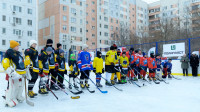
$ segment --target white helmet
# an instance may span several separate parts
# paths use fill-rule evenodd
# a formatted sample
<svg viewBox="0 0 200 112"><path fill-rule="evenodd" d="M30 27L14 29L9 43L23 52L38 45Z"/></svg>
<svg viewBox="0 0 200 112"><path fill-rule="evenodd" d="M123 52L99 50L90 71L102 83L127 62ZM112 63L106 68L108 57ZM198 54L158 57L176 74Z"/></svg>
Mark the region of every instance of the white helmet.
<svg viewBox="0 0 200 112"><path fill-rule="evenodd" d="M37 41L35 40L30 40L29 43L30 47L32 44L37 44Z"/></svg>

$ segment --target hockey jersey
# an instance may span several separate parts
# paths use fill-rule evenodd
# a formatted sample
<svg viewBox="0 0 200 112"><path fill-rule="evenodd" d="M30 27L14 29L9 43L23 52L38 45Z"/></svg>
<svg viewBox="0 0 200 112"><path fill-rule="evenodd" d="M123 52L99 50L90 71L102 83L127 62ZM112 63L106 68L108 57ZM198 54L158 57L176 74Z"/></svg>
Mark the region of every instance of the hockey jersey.
<svg viewBox="0 0 200 112"><path fill-rule="evenodd" d="M58 64L58 71L60 71L64 72L66 69L65 60L64 56L59 55L58 54L56 59Z"/></svg>
<svg viewBox="0 0 200 112"><path fill-rule="evenodd" d="M142 57L140 59L140 66L143 67L147 67L148 65L148 58Z"/></svg>
<svg viewBox="0 0 200 112"><path fill-rule="evenodd" d="M90 53L86 51L83 51L79 53L78 58L78 66L81 71L89 70L93 70L92 61L91 62L91 57Z"/></svg>
<svg viewBox="0 0 200 112"><path fill-rule="evenodd" d="M56 56L55 55L55 50L52 46L53 51L51 55L50 54L49 63L49 68L51 69L55 69ZM41 51L41 54L44 50L46 53L46 47L44 47Z"/></svg>
<svg viewBox="0 0 200 112"><path fill-rule="evenodd" d="M38 57L39 61L39 69L43 69L44 74L45 73L49 73L49 61L48 63L49 58L48 54L44 51L40 54L39 55Z"/></svg>
<svg viewBox="0 0 200 112"><path fill-rule="evenodd" d="M132 54L131 57L130 64L136 64L136 66L139 66L140 64L140 57L135 54Z"/></svg>
<svg viewBox="0 0 200 112"><path fill-rule="evenodd" d="M93 68L96 68L96 73L102 73L103 65L103 59L98 57L95 57L93 61Z"/></svg>
<svg viewBox="0 0 200 112"><path fill-rule="evenodd" d="M114 65L117 59L117 53L115 51L109 50L106 54L105 61L105 65L111 65L111 63L114 63Z"/></svg>
<svg viewBox="0 0 200 112"><path fill-rule="evenodd" d="M172 68L172 63L166 62L164 65L165 68L167 68L167 71L170 72L171 72Z"/></svg>
<svg viewBox="0 0 200 112"><path fill-rule="evenodd" d="M31 65L31 69L32 68L34 72L38 73L39 71L38 55L38 51L34 49L36 48L31 47L27 49L26 48L24 55L25 53L25 66Z"/></svg>
<svg viewBox="0 0 200 112"><path fill-rule="evenodd" d="M161 58L156 58L156 60L157 70L160 70L161 68L161 62L162 62Z"/></svg>
<svg viewBox="0 0 200 112"><path fill-rule="evenodd" d="M156 69L157 68L156 63L156 62L155 58L153 58L149 57L148 60L148 68L151 69Z"/></svg>
<svg viewBox="0 0 200 112"><path fill-rule="evenodd" d="M122 68L122 69L127 70L128 70L129 62L129 61L128 57L124 56L126 57L121 56L120 59L120 64Z"/></svg>

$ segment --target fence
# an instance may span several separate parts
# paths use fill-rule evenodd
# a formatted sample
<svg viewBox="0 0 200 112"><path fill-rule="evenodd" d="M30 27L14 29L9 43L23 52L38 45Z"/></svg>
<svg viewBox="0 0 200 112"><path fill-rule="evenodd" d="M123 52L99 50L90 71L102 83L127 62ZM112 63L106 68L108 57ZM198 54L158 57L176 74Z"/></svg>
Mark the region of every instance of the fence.
<svg viewBox="0 0 200 112"><path fill-rule="evenodd" d="M136 44L121 46L118 47L127 47L125 48L130 49L132 47L136 49L140 49L144 52L146 53L153 47L157 48L156 49L156 53L162 54L163 50L163 45L166 44L179 43L184 42L185 44L185 49L186 55L187 53L190 58L191 53L194 51L199 51L200 49L200 37L197 37L195 38L179 39L177 40L161 41L149 43ZM87 50L91 53L93 53L93 59L96 55L96 52L99 51L101 51L103 55L103 58L105 58L105 55L107 51L109 51L110 48L97 48L95 49L89 49ZM69 51L72 53L66 52L65 51L66 62L68 62L69 58L69 54L74 53L76 57L77 60L78 54L79 51L75 50L76 51ZM0 51L0 63L3 59L3 57L5 53Z"/></svg>

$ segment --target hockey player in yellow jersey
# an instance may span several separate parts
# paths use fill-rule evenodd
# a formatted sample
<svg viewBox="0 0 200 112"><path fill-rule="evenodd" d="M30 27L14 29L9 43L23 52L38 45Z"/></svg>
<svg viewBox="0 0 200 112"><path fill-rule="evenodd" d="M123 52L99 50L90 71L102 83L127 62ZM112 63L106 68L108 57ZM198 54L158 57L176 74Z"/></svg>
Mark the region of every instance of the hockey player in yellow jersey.
<svg viewBox="0 0 200 112"><path fill-rule="evenodd" d="M121 57L120 58L120 63L121 71L122 75L121 73L122 76L121 77L122 83L127 83L126 79L128 72L129 60L127 56L126 58L126 52L123 52Z"/></svg>
<svg viewBox="0 0 200 112"><path fill-rule="evenodd" d="M6 99L5 104L11 107L12 107L16 106L19 102L23 102L24 101L24 97L22 97L22 93L24 88L24 78L26 75L26 71L24 63L24 59L23 58L18 50L19 50L19 43L13 40L11 40L10 43L10 47L6 52L4 58L2 62L3 68L5 69L6 73L6 80L8 80L8 86L6 92L5 101Z"/></svg>

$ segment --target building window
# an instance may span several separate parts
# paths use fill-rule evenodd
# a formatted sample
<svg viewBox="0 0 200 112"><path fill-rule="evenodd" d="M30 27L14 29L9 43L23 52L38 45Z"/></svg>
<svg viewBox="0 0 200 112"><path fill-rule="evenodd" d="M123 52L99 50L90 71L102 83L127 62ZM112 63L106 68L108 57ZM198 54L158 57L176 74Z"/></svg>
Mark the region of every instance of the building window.
<svg viewBox="0 0 200 112"><path fill-rule="evenodd" d="M32 26L32 20L28 20L28 25L31 26Z"/></svg>
<svg viewBox="0 0 200 112"><path fill-rule="evenodd" d="M116 20L116 24L118 24L118 20Z"/></svg>
<svg viewBox="0 0 200 112"><path fill-rule="evenodd" d="M65 25L63 25L63 30L66 31L67 30L67 26Z"/></svg>
<svg viewBox="0 0 200 112"><path fill-rule="evenodd" d="M92 26L93 31L95 28L95 26Z"/></svg>
<svg viewBox="0 0 200 112"><path fill-rule="evenodd" d="M92 4L95 4L94 0L93 2L92 0Z"/></svg>
<svg viewBox="0 0 200 112"><path fill-rule="evenodd" d="M2 40L2 45L6 45L6 40Z"/></svg>
<svg viewBox="0 0 200 112"><path fill-rule="evenodd" d="M13 9L13 11L16 12L22 12L22 7L16 6L14 4Z"/></svg>
<svg viewBox="0 0 200 112"><path fill-rule="evenodd" d="M111 26L111 30L113 31L113 26Z"/></svg>
<svg viewBox="0 0 200 112"><path fill-rule="evenodd" d="M92 10L93 14L95 11L93 8Z"/></svg>
<svg viewBox="0 0 200 112"><path fill-rule="evenodd" d="M71 23L76 23L76 18L72 17L71 18Z"/></svg>
<svg viewBox="0 0 200 112"><path fill-rule="evenodd" d="M81 9L80 12L81 17L83 12Z"/></svg>
<svg viewBox="0 0 200 112"><path fill-rule="evenodd" d="M99 33L100 35L101 37L101 32Z"/></svg>
<svg viewBox="0 0 200 112"><path fill-rule="evenodd" d="M63 11L67 11L67 7L65 6L63 6Z"/></svg>
<svg viewBox="0 0 200 112"><path fill-rule="evenodd" d="M2 28L2 34L6 34L6 28Z"/></svg>
<svg viewBox="0 0 200 112"><path fill-rule="evenodd" d="M72 50L76 50L76 46L73 45L71 46Z"/></svg>
<svg viewBox="0 0 200 112"><path fill-rule="evenodd" d="M2 21L6 21L6 16L4 14L2 17Z"/></svg>
<svg viewBox="0 0 200 112"><path fill-rule="evenodd" d="M70 0L72 1L70 2L75 4L76 2L76 0Z"/></svg>
<svg viewBox="0 0 200 112"><path fill-rule="evenodd" d="M71 27L71 32L75 32L74 33L76 32L76 27Z"/></svg>
<svg viewBox="0 0 200 112"><path fill-rule="evenodd" d="M92 42L92 45L95 45L95 42Z"/></svg>
<svg viewBox="0 0 200 112"><path fill-rule="evenodd" d="M105 40L104 42L107 46L108 44L108 40Z"/></svg>
<svg viewBox="0 0 200 112"><path fill-rule="evenodd" d="M13 29L13 34L18 36L22 36L22 31L18 29Z"/></svg>
<svg viewBox="0 0 200 112"><path fill-rule="evenodd" d="M88 41L88 38L86 38L86 41Z"/></svg>
<svg viewBox="0 0 200 112"><path fill-rule="evenodd" d="M92 18L92 21L95 21L95 18Z"/></svg>
<svg viewBox="0 0 200 112"><path fill-rule="evenodd" d="M95 34L92 34L93 39L95 36Z"/></svg>
<svg viewBox="0 0 200 112"><path fill-rule="evenodd" d="M32 14L32 9L28 9L28 14Z"/></svg>
<svg viewBox="0 0 200 112"><path fill-rule="evenodd" d="M76 9L75 8L71 8L71 13L76 15Z"/></svg>
<svg viewBox="0 0 200 112"><path fill-rule="evenodd" d="M86 24L88 24L88 21L86 21Z"/></svg>
<svg viewBox="0 0 200 112"><path fill-rule="evenodd" d="M107 38L108 34L107 31L106 33L105 31L104 36L106 36Z"/></svg>
<svg viewBox="0 0 200 112"><path fill-rule="evenodd" d="M104 28L107 29L108 29L108 25L104 25Z"/></svg>
<svg viewBox="0 0 200 112"><path fill-rule="evenodd" d="M63 16L63 21L67 21L67 16Z"/></svg>
<svg viewBox="0 0 200 112"><path fill-rule="evenodd" d="M82 33L82 28L80 28L80 33Z"/></svg>
<svg viewBox="0 0 200 112"><path fill-rule="evenodd" d="M82 6L82 2L80 2L80 6Z"/></svg>
<svg viewBox="0 0 200 112"><path fill-rule="evenodd" d="M27 34L27 36L32 36L32 31L28 31Z"/></svg>
<svg viewBox="0 0 200 112"><path fill-rule="evenodd" d="M113 19L111 17L111 23L113 23Z"/></svg>
<svg viewBox="0 0 200 112"><path fill-rule="evenodd" d="M32 3L32 0L28 0L28 3Z"/></svg>
<svg viewBox="0 0 200 112"><path fill-rule="evenodd" d="M101 44L101 39L100 42Z"/></svg>
<svg viewBox="0 0 200 112"><path fill-rule="evenodd" d="M3 3L2 6L3 9L6 9L6 3Z"/></svg>
<svg viewBox="0 0 200 112"><path fill-rule="evenodd" d="M108 17L104 17L104 21L108 22Z"/></svg>
<svg viewBox="0 0 200 112"><path fill-rule="evenodd" d="M27 47L31 46L29 44L31 43L27 42Z"/></svg>
<svg viewBox="0 0 200 112"><path fill-rule="evenodd" d="M80 24L82 24L83 23L81 18L80 20Z"/></svg>
<svg viewBox="0 0 200 112"><path fill-rule="evenodd" d="M21 20L22 22L21 18L13 17L13 23L15 23L21 25Z"/></svg>

